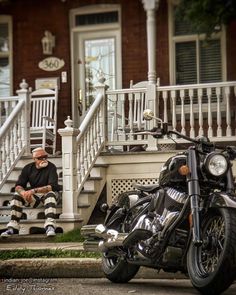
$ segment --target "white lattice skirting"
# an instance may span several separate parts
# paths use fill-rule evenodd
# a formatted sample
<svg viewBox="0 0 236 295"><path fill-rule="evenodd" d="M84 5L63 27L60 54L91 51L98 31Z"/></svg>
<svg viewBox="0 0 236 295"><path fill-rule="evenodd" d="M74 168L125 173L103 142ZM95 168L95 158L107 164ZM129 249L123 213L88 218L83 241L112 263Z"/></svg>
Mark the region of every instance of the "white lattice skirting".
<svg viewBox="0 0 236 295"><path fill-rule="evenodd" d="M143 179L112 179L111 181L112 197L112 201L121 193L127 191L133 190L133 184L136 183L144 185L150 184L154 184L158 183L158 179L156 178L149 178Z"/></svg>

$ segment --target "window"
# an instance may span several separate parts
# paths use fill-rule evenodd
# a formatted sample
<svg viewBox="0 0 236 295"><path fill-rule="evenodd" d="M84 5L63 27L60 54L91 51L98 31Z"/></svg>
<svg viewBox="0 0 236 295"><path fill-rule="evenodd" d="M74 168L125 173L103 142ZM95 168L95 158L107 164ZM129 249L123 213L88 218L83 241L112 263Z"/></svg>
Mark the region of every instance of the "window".
<svg viewBox="0 0 236 295"><path fill-rule="evenodd" d="M171 84L183 85L188 84L208 83L213 82L218 82L226 80L224 67L226 62L225 61L224 34L224 30L214 35L212 39L208 41L204 41L205 34L197 34L196 32L192 31L190 25L185 20L177 18L175 14L175 7L177 7L170 3L174 2L170 0L169 11L170 49L171 60L170 62Z"/></svg>
<svg viewBox="0 0 236 295"><path fill-rule="evenodd" d="M12 26L11 17L9 16L0 16L0 97L6 96L10 96L12 93Z"/></svg>

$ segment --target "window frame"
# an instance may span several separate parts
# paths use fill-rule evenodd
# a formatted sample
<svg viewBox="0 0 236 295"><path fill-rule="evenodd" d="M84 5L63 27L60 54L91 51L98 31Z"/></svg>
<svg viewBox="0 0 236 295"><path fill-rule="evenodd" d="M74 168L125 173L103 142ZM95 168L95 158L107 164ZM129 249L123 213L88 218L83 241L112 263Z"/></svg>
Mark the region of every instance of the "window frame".
<svg viewBox="0 0 236 295"><path fill-rule="evenodd" d="M10 82L9 80L10 86L10 96L14 95L13 94L13 31L12 26L13 28L12 21L12 16L8 15L0 15L0 23L6 24L6 23L8 24L9 40L9 51L7 52L1 52L0 50L0 58L7 58L9 59L10 77Z"/></svg>
<svg viewBox="0 0 236 295"><path fill-rule="evenodd" d="M168 16L169 38L169 73L170 85L176 85L176 54L175 47L176 43L187 42L195 41L196 43L197 76L198 82L195 84L199 84L200 71L200 67L199 42L205 39L205 34L196 34L186 35L174 36L174 8L179 2L175 0L168 0ZM221 78L222 82L227 81L227 77L226 66L227 62L226 49L226 31L224 26L220 32L212 36L213 39L220 39L221 51L221 64L222 76Z"/></svg>

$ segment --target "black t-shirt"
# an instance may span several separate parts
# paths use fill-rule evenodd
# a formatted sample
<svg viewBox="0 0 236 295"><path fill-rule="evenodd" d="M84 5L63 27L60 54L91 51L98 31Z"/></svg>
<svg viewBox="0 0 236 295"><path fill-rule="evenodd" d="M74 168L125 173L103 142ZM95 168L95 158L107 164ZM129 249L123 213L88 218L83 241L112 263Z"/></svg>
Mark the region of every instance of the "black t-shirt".
<svg viewBox="0 0 236 295"><path fill-rule="evenodd" d="M29 183L31 189L48 185L51 185L53 191L58 191L60 190L60 186L58 184L58 177L56 167L53 163L49 162L47 167L39 169L37 169L35 163L33 162L29 164L28 164L23 168L21 173L16 183L16 186L21 186L25 189L27 189L27 184Z"/></svg>

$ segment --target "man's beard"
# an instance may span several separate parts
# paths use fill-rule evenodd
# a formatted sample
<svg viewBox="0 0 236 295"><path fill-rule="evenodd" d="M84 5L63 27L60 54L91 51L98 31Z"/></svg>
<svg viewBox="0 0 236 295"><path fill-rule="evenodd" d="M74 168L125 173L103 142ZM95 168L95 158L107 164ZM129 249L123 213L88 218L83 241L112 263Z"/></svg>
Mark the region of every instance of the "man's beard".
<svg viewBox="0 0 236 295"><path fill-rule="evenodd" d="M37 169L38 168L39 169L44 168L48 166L48 161L41 161L38 165Z"/></svg>

